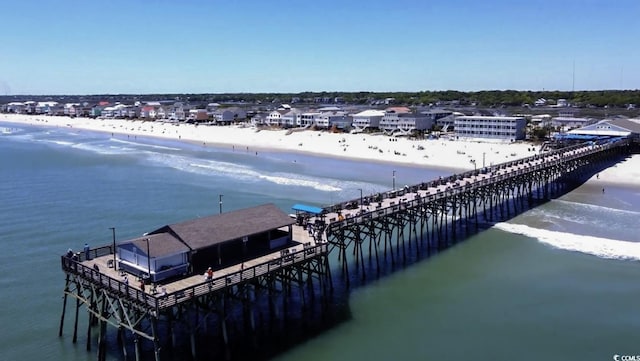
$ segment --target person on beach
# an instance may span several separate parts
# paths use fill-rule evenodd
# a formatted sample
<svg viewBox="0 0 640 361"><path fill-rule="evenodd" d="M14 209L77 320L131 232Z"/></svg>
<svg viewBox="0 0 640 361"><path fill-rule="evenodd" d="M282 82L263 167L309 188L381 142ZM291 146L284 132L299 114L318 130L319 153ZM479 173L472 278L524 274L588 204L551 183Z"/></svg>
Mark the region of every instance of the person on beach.
<svg viewBox="0 0 640 361"><path fill-rule="evenodd" d="M141 278L140 281L140 288L143 293L145 292L145 286L144 279Z"/></svg>
<svg viewBox="0 0 640 361"><path fill-rule="evenodd" d="M206 272L206 279L208 280L212 280L213 276L213 272L211 267L208 267L207 271Z"/></svg>
<svg viewBox="0 0 640 361"><path fill-rule="evenodd" d="M90 258L90 247L87 242L86 244L85 242L84 247L84 252L85 260L89 260Z"/></svg>

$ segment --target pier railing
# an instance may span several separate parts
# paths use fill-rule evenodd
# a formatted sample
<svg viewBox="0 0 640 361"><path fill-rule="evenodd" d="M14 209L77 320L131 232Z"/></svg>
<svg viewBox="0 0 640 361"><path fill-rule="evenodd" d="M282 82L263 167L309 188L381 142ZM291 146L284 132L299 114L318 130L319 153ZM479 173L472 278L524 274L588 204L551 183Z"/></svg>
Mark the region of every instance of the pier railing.
<svg viewBox="0 0 640 361"><path fill-rule="evenodd" d="M146 308L152 308L157 312L161 309L172 306L195 297L220 290L233 285L241 283L272 272L292 264L298 263L328 253L328 243L323 243L312 245L308 243L301 249L293 251L289 248L283 250L273 258L262 263L223 274L210 280L204 280L193 285L173 292L164 294L158 291L158 285L154 285L149 292L142 291L140 288L131 286L120 280L101 272L97 266L90 267L81 263L84 259L84 254L79 258L61 257L63 271L76 275L100 287L106 288L129 300ZM90 251L93 258L111 255L112 246L104 246Z"/></svg>
<svg viewBox="0 0 640 361"><path fill-rule="evenodd" d="M630 142L626 139L616 139L607 141L582 143L551 151L474 170L461 173L431 181L405 187L401 189L384 192L368 197L381 204L383 199L398 199L398 203L393 201L386 207L377 206L374 210L360 211L357 215L338 220L334 218L330 219L326 227L327 234L332 234L342 227L374 218L385 217L405 209L410 209L420 205L425 202L435 201L470 190L486 186L492 183L501 181L527 173L561 165L565 162L616 147L627 145ZM349 205L360 205L360 199L354 199L323 208L324 213L337 213L349 209ZM435 193L420 197L418 191L431 189L436 188ZM416 198L409 200L401 197L409 193L416 193ZM477 179L480 175L490 175L486 178ZM445 185L444 189L438 188Z"/></svg>

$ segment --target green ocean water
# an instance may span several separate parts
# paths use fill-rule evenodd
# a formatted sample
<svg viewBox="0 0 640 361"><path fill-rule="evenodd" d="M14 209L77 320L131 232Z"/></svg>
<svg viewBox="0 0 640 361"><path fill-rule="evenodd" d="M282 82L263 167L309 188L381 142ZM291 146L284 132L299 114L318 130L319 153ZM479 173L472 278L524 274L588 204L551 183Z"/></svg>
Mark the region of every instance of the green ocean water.
<svg viewBox="0 0 640 361"><path fill-rule="evenodd" d="M586 184L568 194L471 237L452 248L352 290L347 298L348 319L315 337L277 354L275 360L379 360L408 359L431 360L611 360L614 355L640 355L640 268L637 243L640 189L608 186L606 194ZM359 196L359 188L372 193L390 188L392 171L396 171L399 184L411 184L445 175L447 171L345 161L281 153L254 154L150 140L112 139L105 135L52 128L42 129L5 124L0 140L0 238L4 251L0 255L1 314L0 360L95 360L95 352L86 352L86 326L82 325L78 344L71 343L72 318L67 318L63 338L57 336L62 304L63 277L58 258L68 247L79 248L86 242L105 245L111 238L109 227L116 227L119 240L132 237L162 225L218 212L218 196L223 193L225 210L272 202L286 211L297 202L321 205ZM123 359L115 342L110 341L108 360Z"/></svg>

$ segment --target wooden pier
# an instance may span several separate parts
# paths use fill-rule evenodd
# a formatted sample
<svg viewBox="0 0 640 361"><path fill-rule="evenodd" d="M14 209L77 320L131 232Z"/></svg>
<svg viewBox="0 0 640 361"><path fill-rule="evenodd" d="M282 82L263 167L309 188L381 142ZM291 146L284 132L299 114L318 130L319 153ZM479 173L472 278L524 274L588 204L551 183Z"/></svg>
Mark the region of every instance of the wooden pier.
<svg viewBox="0 0 640 361"><path fill-rule="evenodd" d="M86 348L91 351L92 329L98 324L98 360L104 360L106 355L106 325L110 324L118 330L118 339L121 344L124 358L128 358L128 340L133 339L135 360L141 360L141 343L145 340L153 344L155 359L160 361L160 352L163 342L160 329L166 330L171 345L176 345L176 329L180 328L189 334L193 359L197 358L196 334L206 328L212 318L216 319L217 327L221 330L223 347L229 343L228 322L234 309L242 309L243 324L251 331L256 327L254 313L259 304L269 304L270 322L281 322L291 306L306 307L308 302L315 302L318 297L323 301L332 288L331 277L328 261L328 243L318 242L301 225L293 225L292 230L292 241L277 251L217 270L210 280L203 273L170 280L161 284L147 284L129 274L128 281L123 278L128 274L115 269L113 260L114 252L113 246L106 246L90 250L88 258L82 253L61 257L62 268L66 275L62 315L58 334L62 337L68 297L75 299L74 323L72 341L77 343L79 310L83 307L88 311L90 321L87 329ZM288 301L295 291L300 304Z"/></svg>
<svg viewBox="0 0 640 361"><path fill-rule="evenodd" d="M618 140L598 143L592 142L572 146L529 157L356 199L325 207L319 212L299 212L294 224L276 231L289 234L289 242L272 251L217 269L210 280L198 271L157 283L140 283L135 276L125 280L125 273L114 256L119 251L112 245L90 250L87 255L80 253L60 257L62 268L66 275L62 316L60 321L59 336L63 334L68 297L75 299L72 342L77 342L79 310L85 307L90 321L87 328L86 349L92 348L92 332L96 327L98 334L97 359L104 360L106 356L106 325L110 324L117 329L124 359L141 360L141 342L152 345L155 360L161 360L162 345L177 345L177 334L188 334L192 359L198 356L197 335L213 324L219 331L221 348L229 344L229 323L242 324L249 334L256 331L255 312L267 304L270 322L279 322L291 307L304 307L317 299L325 303L333 288L328 255L337 248L342 273L348 288L351 271L365 280L367 269L373 269L378 275L385 264L404 264L417 253L437 251L450 246L466 235L477 231L483 224L506 219L545 200L564 192L628 152L628 140ZM294 294L297 302L289 302Z"/></svg>
<svg viewBox="0 0 640 361"><path fill-rule="evenodd" d="M592 175L603 166L628 153L630 144L626 138L621 140L583 143L480 169L364 197L325 207L321 217L311 217L310 222L318 221L325 226L323 237L331 246L331 250L338 249L341 266L347 285L350 281L349 270L358 271L363 281L366 277L365 257L369 259L368 268L374 268L379 276L382 265L390 258L392 266L398 263L406 264L409 257L423 251L429 252L441 250L455 243L465 234L477 231L482 224L490 224L498 220L505 220L533 206L535 202L543 201L563 193L583 181L586 175Z"/></svg>

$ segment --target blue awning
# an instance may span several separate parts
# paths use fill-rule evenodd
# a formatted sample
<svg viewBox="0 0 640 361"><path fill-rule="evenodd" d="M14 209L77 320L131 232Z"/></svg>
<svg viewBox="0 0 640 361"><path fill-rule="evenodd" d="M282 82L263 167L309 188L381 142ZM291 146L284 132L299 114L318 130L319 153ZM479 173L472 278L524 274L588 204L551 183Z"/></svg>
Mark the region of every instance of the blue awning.
<svg viewBox="0 0 640 361"><path fill-rule="evenodd" d="M323 213L323 209L318 207L311 206L302 204L296 204L291 208L296 211L300 211L314 214L318 215Z"/></svg>

